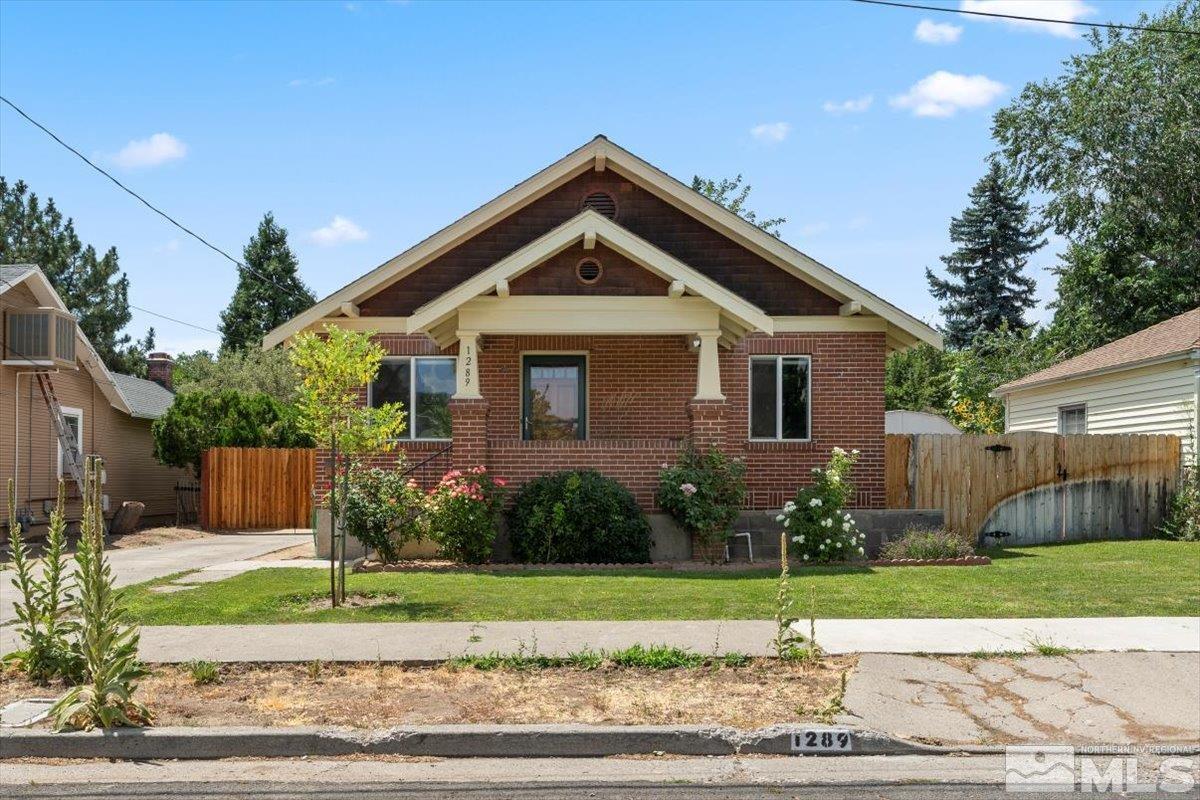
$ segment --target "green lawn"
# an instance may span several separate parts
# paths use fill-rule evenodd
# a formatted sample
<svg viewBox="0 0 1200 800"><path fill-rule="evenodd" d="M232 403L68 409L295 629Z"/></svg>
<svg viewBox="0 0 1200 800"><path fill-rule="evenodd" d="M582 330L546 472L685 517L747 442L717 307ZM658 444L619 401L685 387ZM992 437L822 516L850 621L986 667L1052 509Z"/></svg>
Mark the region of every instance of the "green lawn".
<svg viewBox="0 0 1200 800"><path fill-rule="evenodd" d="M175 593L151 593L145 584L130 588L131 618L145 625L309 622L541 620L740 619L773 617L777 575L769 571L736 573L635 571L475 573L437 572L387 573L347 575L349 593L387 597L383 604L354 609L309 608L310 602L328 595L328 575L321 570L271 568ZM808 615L811 591L815 591L817 617L1018 617L1200 615L1200 545L1154 540L1068 544L990 552L993 565L980 567L805 568L792 574L798 615Z"/></svg>

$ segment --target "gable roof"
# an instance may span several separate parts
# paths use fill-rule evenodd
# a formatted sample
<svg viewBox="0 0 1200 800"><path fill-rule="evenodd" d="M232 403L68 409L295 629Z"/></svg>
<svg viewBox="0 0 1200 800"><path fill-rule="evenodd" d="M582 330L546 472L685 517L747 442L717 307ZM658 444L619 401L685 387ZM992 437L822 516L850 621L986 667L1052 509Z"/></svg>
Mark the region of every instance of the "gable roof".
<svg viewBox="0 0 1200 800"><path fill-rule="evenodd" d="M35 265L0 265L0 295L24 283L42 306L55 308L70 313L65 304L41 269ZM76 325L76 356L113 407L127 414L132 414L132 410L124 394L80 327Z"/></svg>
<svg viewBox="0 0 1200 800"><path fill-rule="evenodd" d="M1050 367L997 387L992 394L998 396L1020 389L1029 388L1063 380L1087 376L1091 374L1138 366L1194 351L1200 352L1200 307L1094 349Z"/></svg>
<svg viewBox="0 0 1200 800"><path fill-rule="evenodd" d="M408 332L413 333L429 328L466 301L492 291L499 281L510 280L541 264L557 253L581 240L595 239L669 282L680 281L681 290L689 291L712 302L744 329L774 333L773 319L757 307L594 210L586 209L574 217L505 257L490 267L415 310L407 320Z"/></svg>
<svg viewBox="0 0 1200 800"><path fill-rule="evenodd" d="M154 381L120 373L111 373L114 381L129 405L131 417L146 419L156 419L164 415L174 400L175 394Z"/></svg>
<svg viewBox="0 0 1200 800"><path fill-rule="evenodd" d="M611 167L665 201L701 221L769 261L843 302L858 302L862 310L887 320L891 337L905 345L923 341L941 347L941 335L927 325L752 224L600 135L521 183L318 302L264 337L264 347L272 347L338 311L343 302L359 302L485 229L507 215L589 169L602 170Z"/></svg>

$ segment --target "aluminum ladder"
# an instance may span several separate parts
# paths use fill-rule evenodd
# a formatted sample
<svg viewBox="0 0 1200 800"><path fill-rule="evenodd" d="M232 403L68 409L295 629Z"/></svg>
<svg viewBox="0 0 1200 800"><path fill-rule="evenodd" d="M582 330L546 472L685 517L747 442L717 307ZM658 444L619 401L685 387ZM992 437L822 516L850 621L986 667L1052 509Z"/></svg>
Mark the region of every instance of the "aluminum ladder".
<svg viewBox="0 0 1200 800"><path fill-rule="evenodd" d="M37 372L37 379L40 390L49 410L61 449L64 466L78 486L81 498L85 495L84 476L84 461L75 437L68 425L54 390L49 373L45 372Z"/></svg>

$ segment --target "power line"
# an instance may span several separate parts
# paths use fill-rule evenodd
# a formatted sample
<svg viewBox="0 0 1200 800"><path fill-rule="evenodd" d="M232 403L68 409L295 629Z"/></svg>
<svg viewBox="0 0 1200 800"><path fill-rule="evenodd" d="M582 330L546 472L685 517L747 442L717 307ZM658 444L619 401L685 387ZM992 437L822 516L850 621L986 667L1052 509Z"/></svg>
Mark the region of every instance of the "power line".
<svg viewBox="0 0 1200 800"><path fill-rule="evenodd" d="M130 303L129 307L137 310L163 319L199 330L220 335L220 331L214 330L209 328L185 321L141 307Z"/></svg>
<svg viewBox="0 0 1200 800"><path fill-rule="evenodd" d="M280 285L270 278L236 259L225 251L187 227L128 187L111 174L90 160L74 147L66 142L45 126L36 120L6 97L0 95L0 100L63 147L149 209L185 233L237 266L295 298L308 303L310 299L295 291Z"/></svg>
<svg viewBox="0 0 1200 800"><path fill-rule="evenodd" d="M894 0L852 0L852 2L917 10L933 11L994 18L1080 26L1086 27L1185 35L1200 36L1200 31L1161 28L1128 24L1091 22L1058 19L992 12L901 2Z"/></svg>

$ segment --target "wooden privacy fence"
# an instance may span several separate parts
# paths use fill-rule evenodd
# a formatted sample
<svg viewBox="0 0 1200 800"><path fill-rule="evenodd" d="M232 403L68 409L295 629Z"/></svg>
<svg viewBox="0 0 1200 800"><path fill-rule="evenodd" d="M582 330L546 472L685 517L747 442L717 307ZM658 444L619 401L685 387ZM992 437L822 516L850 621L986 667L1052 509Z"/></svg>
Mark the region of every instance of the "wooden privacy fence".
<svg viewBox="0 0 1200 800"><path fill-rule="evenodd" d="M311 492L315 477L315 449L253 448L219 447L205 451L202 458L200 497L200 525L207 530L282 528L307 528L311 525L312 502Z"/></svg>
<svg viewBox="0 0 1200 800"><path fill-rule="evenodd" d="M907 434L886 436L886 501L889 508L943 508L947 527L972 538L995 532L1008 532L1003 542L1010 545L1084 539L1139 537L1153 535L1164 515L1180 474L1180 440L1172 435L1108 434L1060 435L1032 432L999 435Z"/></svg>

